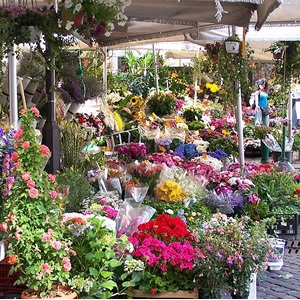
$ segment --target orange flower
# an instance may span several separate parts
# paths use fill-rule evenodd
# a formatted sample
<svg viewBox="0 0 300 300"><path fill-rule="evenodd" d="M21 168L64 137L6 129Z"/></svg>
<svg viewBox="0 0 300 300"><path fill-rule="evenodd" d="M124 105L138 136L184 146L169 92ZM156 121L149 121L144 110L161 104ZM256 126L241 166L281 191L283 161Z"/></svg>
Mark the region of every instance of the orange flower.
<svg viewBox="0 0 300 300"><path fill-rule="evenodd" d="M19 112L22 116L24 114L26 110L24 108L20 110Z"/></svg>
<svg viewBox="0 0 300 300"><path fill-rule="evenodd" d="M14 265L18 262L18 258L16 254L15 254L11 256L10 256L8 260L8 263L12 265Z"/></svg>

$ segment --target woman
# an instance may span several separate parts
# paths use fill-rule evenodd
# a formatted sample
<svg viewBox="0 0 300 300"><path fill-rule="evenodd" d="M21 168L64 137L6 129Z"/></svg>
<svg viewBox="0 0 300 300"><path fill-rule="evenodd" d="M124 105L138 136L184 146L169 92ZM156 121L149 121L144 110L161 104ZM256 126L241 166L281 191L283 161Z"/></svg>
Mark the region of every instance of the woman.
<svg viewBox="0 0 300 300"><path fill-rule="evenodd" d="M262 109L260 108L268 108L268 84L266 80L267 79L260 79L257 84L258 84L258 88L256 92L255 93L255 105L256 103L255 112L255 125L257 126L261 125L261 121L265 126L269 126L269 117L268 113L267 115L262 114Z"/></svg>

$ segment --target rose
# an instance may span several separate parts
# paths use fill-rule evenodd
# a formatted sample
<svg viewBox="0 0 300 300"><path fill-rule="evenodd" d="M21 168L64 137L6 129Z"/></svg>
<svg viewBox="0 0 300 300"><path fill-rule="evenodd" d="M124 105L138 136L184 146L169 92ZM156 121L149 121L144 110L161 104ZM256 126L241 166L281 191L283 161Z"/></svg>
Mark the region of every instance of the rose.
<svg viewBox="0 0 300 300"><path fill-rule="evenodd" d="M51 213L61 210L57 202L52 200L57 198L58 191L55 184L55 180L54 176L43 171L45 160L44 156L50 154L49 148L45 146L41 146L37 141L34 129L32 125L36 118L39 114L37 109L34 108L29 110L22 110L20 119L22 126L21 131L14 135L14 144L16 147L11 156L11 164L15 165L12 170L15 176L15 183L12 183L8 175L8 183L12 190L8 194L8 198L4 205L4 222L1 223L1 231L6 231L8 243L8 253L10 264L12 264L12 272L21 270L22 274L19 279L20 284L26 283L28 287L39 291L38 298L45 298L49 288L54 284L62 284L68 281L69 276L69 272L72 268L71 261L64 266L60 263L62 259L71 255L71 243L68 239L64 238L59 218L59 214ZM25 238L31 241L25 244Z"/></svg>

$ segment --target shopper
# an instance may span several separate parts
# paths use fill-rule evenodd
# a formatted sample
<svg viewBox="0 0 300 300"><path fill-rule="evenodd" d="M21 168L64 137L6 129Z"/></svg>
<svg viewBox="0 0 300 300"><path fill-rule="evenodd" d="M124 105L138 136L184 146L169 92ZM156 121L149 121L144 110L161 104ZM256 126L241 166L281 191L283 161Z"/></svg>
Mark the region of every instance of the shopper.
<svg viewBox="0 0 300 300"><path fill-rule="evenodd" d="M261 125L261 123L266 126L269 126L269 115L268 94L268 84L266 80L267 79L259 79L257 83L257 90L255 93L255 125L257 126Z"/></svg>

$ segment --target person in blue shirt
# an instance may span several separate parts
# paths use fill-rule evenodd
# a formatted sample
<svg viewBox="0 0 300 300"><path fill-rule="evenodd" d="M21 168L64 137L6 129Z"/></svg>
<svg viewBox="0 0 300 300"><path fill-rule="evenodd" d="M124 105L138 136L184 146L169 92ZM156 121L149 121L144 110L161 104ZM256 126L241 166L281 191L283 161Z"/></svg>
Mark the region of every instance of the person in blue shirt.
<svg viewBox="0 0 300 300"><path fill-rule="evenodd" d="M261 125L261 123L266 126L269 126L269 115L263 115L262 112L261 108L267 108L268 106L268 84L266 80L267 79L260 79L257 83L258 87L257 91L255 93L255 106L256 104L255 111L255 125L257 126Z"/></svg>

